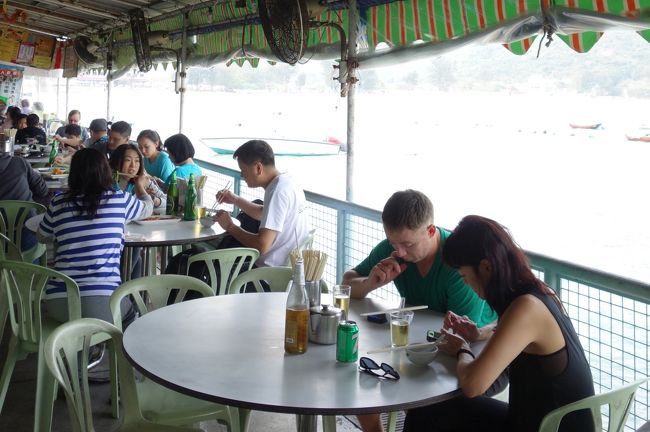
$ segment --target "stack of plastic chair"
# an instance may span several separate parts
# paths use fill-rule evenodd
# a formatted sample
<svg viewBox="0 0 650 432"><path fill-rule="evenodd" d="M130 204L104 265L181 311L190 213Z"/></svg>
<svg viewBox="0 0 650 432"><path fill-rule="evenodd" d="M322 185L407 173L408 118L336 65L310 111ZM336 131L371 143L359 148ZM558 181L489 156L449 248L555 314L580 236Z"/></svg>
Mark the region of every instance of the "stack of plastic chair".
<svg viewBox="0 0 650 432"><path fill-rule="evenodd" d="M292 278L293 270L289 267L260 267L242 273L232 280L227 292L229 294L243 293L246 288L247 284L251 283L255 288L257 292L265 292L260 281L266 281L271 292L286 292L288 284Z"/></svg>
<svg viewBox="0 0 650 432"><path fill-rule="evenodd" d="M3 234L0 233L0 260L22 261L22 255L19 248L8 238ZM0 342L4 334L4 326L6 322L9 310L8 299L5 291L4 284L0 283Z"/></svg>
<svg viewBox="0 0 650 432"><path fill-rule="evenodd" d="M199 253L188 258L187 265L188 272L193 263L204 262L208 269L211 286L215 295L224 294L229 286L231 280L235 278L240 272L248 270L255 262L259 256L259 251L253 248L229 248ZM218 274L214 262L218 262L219 270Z"/></svg>
<svg viewBox="0 0 650 432"><path fill-rule="evenodd" d="M191 397L166 388L148 379L137 383L137 391L141 411L144 418L153 422L174 425L182 425L207 420L219 420L228 424L231 432L247 431L250 410L221 405ZM212 289L205 283L193 277L181 275L158 275L134 279L123 284L111 295L110 306L115 325L121 329L122 314L120 305L123 298L129 295L140 316L159 308L166 306L173 296L173 303L181 302L188 292L194 292L203 297L209 297L214 295Z"/></svg>
<svg viewBox="0 0 650 432"><path fill-rule="evenodd" d="M63 324L52 333L45 343L44 354L47 367L64 392L69 413L73 432L94 432L87 372L89 349L93 342L99 340L107 340L110 352L115 352L116 356L111 358L116 361L119 378L121 399L123 406L123 418L118 431L126 432L200 432L200 429L174 426L152 423L144 418L140 409L133 370L124 357L120 348L122 344L122 332L112 324L97 319L85 318Z"/></svg>
<svg viewBox="0 0 650 432"><path fill-rule="evenodd" d="M637 388L649 379L642 379L607 392L585 398L558 408L552 411L545 416L540 424L539 432L558 432L562 418L566 415L572 412L585 409L590 410L594 421L594 432L599 432L603 431L601 414L601 406L608 405L609 409L609 418L607 432L624 432L626 420L632 405Z"/></svg>
<svg viewBox="0 0 650 432"><path fill-rule="evenodd" d="M37 214L44 213L47 209L42 205L31 201L9 200L2 200L0 203L0 232L10 239L19 249L21 246L22 232L26 219L28 219L31 210L35 210ZM38 243L28 250L22 252L23 261L28 262L32 262L38 258L41 266L47 266L46 245Z"/></svg>
<svg viewBox="0 0 650 432"><path fill-rule="evenodd" d="M53 377L47 372L42 352L44 342L48 335L61 323L41 314L41 304L47 284L52 278L65 282L69 320L80 319L80 297L78 285L70 278L59 272L36 265L14 261L0 261L1 280L9 309L9 318L12 332L7 357L0 379L0 412L2 409L16 361L24 359L30 353L38 353L37 382L35 413L35 429L41 431L50 431L52 412L56 389Z"/></svg>

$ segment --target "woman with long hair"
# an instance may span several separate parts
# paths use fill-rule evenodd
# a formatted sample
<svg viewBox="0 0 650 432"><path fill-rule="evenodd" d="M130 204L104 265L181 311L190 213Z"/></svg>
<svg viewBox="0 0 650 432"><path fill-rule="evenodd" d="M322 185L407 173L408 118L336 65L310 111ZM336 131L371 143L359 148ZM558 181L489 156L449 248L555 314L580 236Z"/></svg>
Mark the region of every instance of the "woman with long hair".
<svg viewBox="0 0 650 432"><path fill-rule="evenodd" d="M67 275L78 283L81 295L82 316L97 318L112 322L109 306L110 295L121 284L120 261L123 245L124 227L129 221L150 216L153 208L151 198L145 189L148 179L144 176L136 177L133 195L114 189L111 170L105 157L96 149L82 149L74 154L71 160L68 183L69 191L53 198L38 230L39 240L47 242L54 242L56 250L54 269ZM63 283L54 281L47 289L45 298L47 311L55 320L67 321L67 305Z"/></svg>
<svg viewBox="0 0 650 432"><path fill-rule="evenodd" d="M110 166L113 171L114 180L114 188L133 194L136 186L136 182L139 177L143 176L147 179L145 189L151 197L155 208L164 208L166 203L166 195L158 186L145 170L142 162L144 158L138 147L134 144L128 143L120 146L114 151L109 163Z"/></svg>
<svg viewBox="0 0 650 432"><path fill-rule="evenodd" d="M159 186L163 186L167 182L175 167L168 154L162 150L162 143L159 134L153 130L144 130L139 133L137 140L138 146L144 157L143 161L146 172L155 179Z"/></svg>
<svg viewBox="0 0 650 432"><path fill-rule="evenodd" d="M458 358L457 369L462 396L437 404L408 411L404 431L497 431L536 432L543 417L554 409L594 394L592 375L582 347L572 324L555 292L533 274L524 253L515 243L504 227L492 220L479 216L466 216L447 239L443 248L443 258L446 263L457 269L467 284L492 307L499 317L498 324L480 355L475 355L468 344L474 341L479 333L476 325L466 318L448 312L442 328L447 341L440 345L442 350ZM592 431L594 427L590 412L585 410L566 415L559 431L566 432ZM482 395L501 373L507 369L510 379L509 404Z"/></svg>

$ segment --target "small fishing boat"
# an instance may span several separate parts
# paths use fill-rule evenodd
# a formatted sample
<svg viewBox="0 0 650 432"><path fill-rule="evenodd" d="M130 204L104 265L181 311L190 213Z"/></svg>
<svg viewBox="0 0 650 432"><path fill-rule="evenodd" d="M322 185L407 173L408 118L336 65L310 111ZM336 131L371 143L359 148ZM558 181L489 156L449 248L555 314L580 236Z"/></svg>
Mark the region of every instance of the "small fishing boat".
<svg viewBox="0 0 650 432"><path fill-rule="evenodd" d="M578 124L570 123L569 126L574 129L602 129L602 123L588 124Z"/></svg>
<svg viewBox="0 0 650 432"><path fill-rule="evenodd" d="M336 155L341 151L345 151L345 147L343 143L332 137L329 137L322 141L315 141L284 139L254 138L266 141L273 149L275 156L317 156ZM239 146L253 138L237 137L226 137L222 138L202 138L199 140L217 154L232 155Z"/></svg>

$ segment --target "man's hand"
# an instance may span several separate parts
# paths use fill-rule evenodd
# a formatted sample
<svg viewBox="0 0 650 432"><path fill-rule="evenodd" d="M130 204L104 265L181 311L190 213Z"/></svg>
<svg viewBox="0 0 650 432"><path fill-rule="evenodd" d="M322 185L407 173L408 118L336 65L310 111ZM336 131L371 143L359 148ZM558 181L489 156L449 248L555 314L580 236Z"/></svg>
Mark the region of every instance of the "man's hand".
<svg viewBox="0 0 650 432"><path fill-rule="evenodd" d="M406 264L399 264L395 256L391 256L384 259L372 268L367 278L367 282L372 288L382 286L392 281L400 275L406 268Z"/></svg>
<svg viewBox="0 0 650 432"><path fill-rule="evenodd" d="M238 197L229 190L220 190L216 195L216 199L218 203L235 204L235 202Z"/></svg>
<svg viewBox="0 0 650 432"><path fill-rule="evenodd" d="M223 210L219 210L213 218L224 230L228 231L228 230L233 224L232 219L230 215L227 211Z"/></svg>

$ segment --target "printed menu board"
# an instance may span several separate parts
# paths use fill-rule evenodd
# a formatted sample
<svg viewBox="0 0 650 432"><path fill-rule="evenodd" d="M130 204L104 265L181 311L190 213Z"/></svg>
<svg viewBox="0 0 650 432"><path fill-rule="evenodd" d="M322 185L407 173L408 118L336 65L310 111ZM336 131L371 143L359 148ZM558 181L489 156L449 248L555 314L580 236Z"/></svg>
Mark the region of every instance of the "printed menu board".
<svg viewBox="0 0 650 432"><path fill-rule="evenodd" d="M0 64L0 106L2 101L7 106L16 105L21 94L22 80L24 68L19 66L14 65Z"/></svg>
<svg viewBox="0 0 650 432"><path fill-rule="evenodd" d="M0 29L0 61L27 65L33 67L44 69L50 69L52 66L52 61L56 45L56 40L52 37L33 34L27 31L6 27Z"/></svg>

